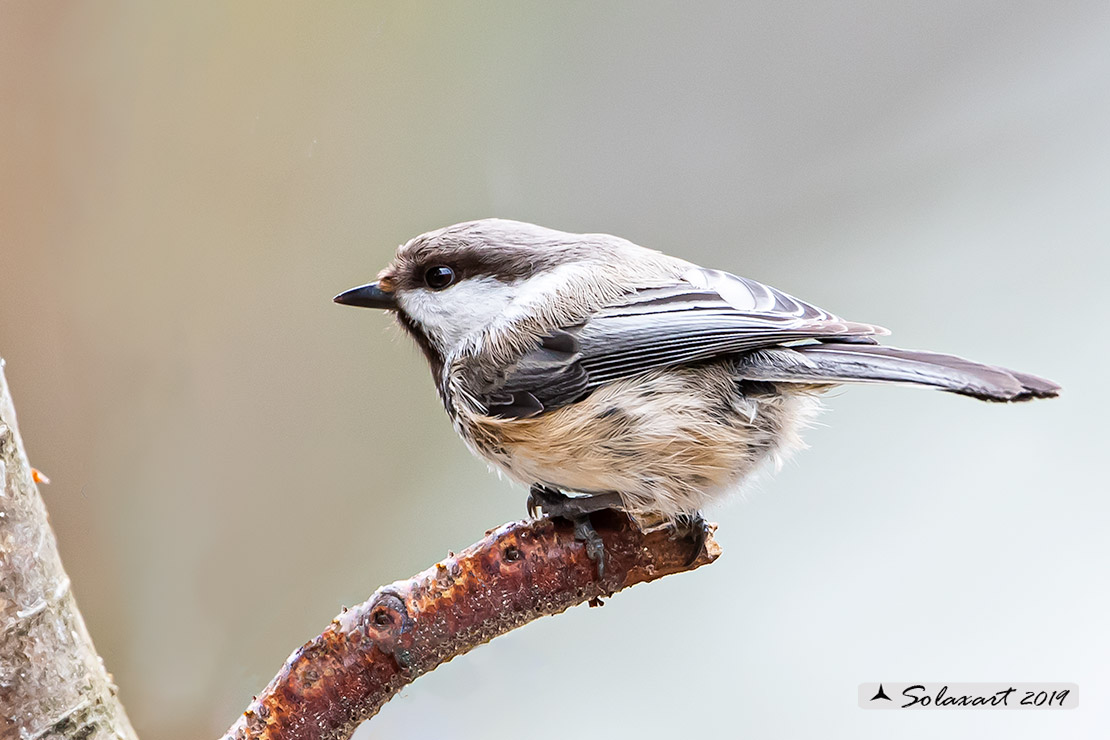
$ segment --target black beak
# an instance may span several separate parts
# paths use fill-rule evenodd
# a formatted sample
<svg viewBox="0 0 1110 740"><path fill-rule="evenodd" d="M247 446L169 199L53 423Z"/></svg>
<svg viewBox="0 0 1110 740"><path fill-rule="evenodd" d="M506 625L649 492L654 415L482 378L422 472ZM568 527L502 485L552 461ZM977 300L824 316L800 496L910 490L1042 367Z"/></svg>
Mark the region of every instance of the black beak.
<svg viewBox="0 0 1110 740"><path fill-rule="evenodd" d="M395 294L381 290L377 282L348 290L334 297L333 301L339 304L361 307L385 309L397 309Z"/></svg>

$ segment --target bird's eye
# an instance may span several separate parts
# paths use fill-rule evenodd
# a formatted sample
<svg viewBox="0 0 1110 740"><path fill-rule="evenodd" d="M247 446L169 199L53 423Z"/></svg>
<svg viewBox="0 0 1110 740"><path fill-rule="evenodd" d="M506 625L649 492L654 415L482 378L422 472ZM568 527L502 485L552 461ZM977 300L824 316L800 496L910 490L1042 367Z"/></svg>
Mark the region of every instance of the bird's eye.
<svg viewBox="0 0 1110 740"><path fill-rule="evenodd" d="M456 278L455 273L449 266L439 265L428 268L424 274L424 280L427 286L435 290L440 290L445 288L454 283Z"/></svg>

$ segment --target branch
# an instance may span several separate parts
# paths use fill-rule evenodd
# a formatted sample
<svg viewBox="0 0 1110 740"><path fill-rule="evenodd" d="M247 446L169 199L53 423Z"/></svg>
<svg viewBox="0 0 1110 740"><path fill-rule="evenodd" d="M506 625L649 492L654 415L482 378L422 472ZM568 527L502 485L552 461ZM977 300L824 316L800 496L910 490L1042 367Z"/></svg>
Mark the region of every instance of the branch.
<svg viewBox="0 0 1110 740"><path fill-rule="evenodd" d="M135 740L136 736L116 696L116 689L94 648L64 572L42 499L35 485L18 430L14 410L0 359L0 737L33 740L52 740L65 738Z"/></svg>
<svg viewBox="0 0 1110 740"><path fill-rule="evenodd" d="M625 516L612 511L595 514L592 522L606 545L606 576L601 580L568 521L545 519L505 524L471 547L410 579L380 589L366 603L344 612L317 638L295 651L272 682L225 735L225 740L260 738L278 740L339 740L347 738L360 722L374 715L386 701L415 678L491 639L545 615L554 615L582 602L600 604L600 598L630 586L712 563L721 551L710 537L691 564L689 541L672 539L666 530L643 533ZM0 738L31 740L137 740L111 682L93 646L71 591L21 442L0 359Z"/></svg>
<svg viewBox="0 0 1110 740"><path fill-rule="evenodd" d="M398 691L419 676L493 638L543 616L557 614L579 603L600 604L599 599L629 586L712 563L720 554L719 546L711 537L691 565L689 540L673 540L666 531L643 533L623 514L608 511L595 515L592 522L606 544L606 575L602 582L568 522L548 519L506 524L458 555L454 555L410 579L381 588L366 602L339 615L323 633L294 652L273 680L225 735L223 740L344 740Z"/></svg>

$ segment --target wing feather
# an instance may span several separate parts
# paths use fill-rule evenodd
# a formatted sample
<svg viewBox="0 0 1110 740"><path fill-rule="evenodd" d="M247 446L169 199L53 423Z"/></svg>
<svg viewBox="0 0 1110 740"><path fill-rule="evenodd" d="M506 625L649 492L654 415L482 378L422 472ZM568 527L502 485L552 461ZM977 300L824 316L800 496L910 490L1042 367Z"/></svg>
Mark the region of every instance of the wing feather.
<svg viewBox="0 0 1110 740"><path fill-rule="evenodd" d="M763 348L805 341L839 342L870 342L875 335L887 334L886 330L872 325L850 322L759 282L720 271L694 268L673 285L640 290L599 311L582 324L556 331L534 350L527 353L492 384L479 393L492 415L513 417L530 416L577 401L602 384L660 369Z"/></svg>

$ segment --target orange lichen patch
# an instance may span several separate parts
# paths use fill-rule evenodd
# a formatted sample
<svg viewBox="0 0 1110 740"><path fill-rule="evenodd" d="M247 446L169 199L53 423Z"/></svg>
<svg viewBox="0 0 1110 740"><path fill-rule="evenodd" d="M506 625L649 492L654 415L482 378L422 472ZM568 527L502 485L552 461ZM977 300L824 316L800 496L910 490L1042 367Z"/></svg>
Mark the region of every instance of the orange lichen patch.
<svg viewBox="0 0 1110 740"><path fill-rule="evenodd" d="M358 723L374 715L389 698L417 677L495 637L542 616L557 614L578 603L595 602L626 587L714 562L721 548L710 537L692 563L688 564L691 543L664 530L643 533L625 515L601 511L592 520L606 547L605 577L601 579L569 522L549 519L508 524L490 532L482 541L411 578L382 588L363 604L343 611L322 634L293 653L279 673L225 736L225 740L254 738L316 740L345 739Z"/></svg>

